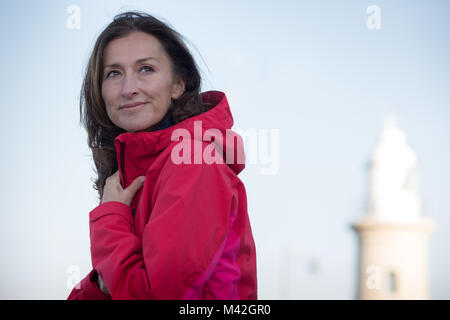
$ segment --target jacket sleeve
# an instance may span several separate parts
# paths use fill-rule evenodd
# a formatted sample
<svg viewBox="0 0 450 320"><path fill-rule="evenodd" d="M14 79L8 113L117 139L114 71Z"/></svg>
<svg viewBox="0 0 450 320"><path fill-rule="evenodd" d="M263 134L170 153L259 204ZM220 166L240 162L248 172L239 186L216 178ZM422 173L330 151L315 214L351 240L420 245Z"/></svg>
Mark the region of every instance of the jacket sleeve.
<svg viewBox="0 0 450 320"><path fill-rule="evenodd" d="M175 164L169 160L161 171L152 195L143 193L140 197L153 197L146 200L153 205L150 217L144 229L141 239L132 232L132 217L130 207L115 201L101 204L90 213L91 254L93 266L101 276L113 299L201 299L204 285L212 273L224 248L226 238L232 224L237 205L237 192L233 184L234 174L226 164Z"/></svg>
<svg viewBox="0 0 450 320"><path fill-rule="evenodd" d="M98 275L94 269L89 272L89 274L74 287L71 292L67 299L68 300L111 300L111 297L101 291L96 282Z"/></svg>

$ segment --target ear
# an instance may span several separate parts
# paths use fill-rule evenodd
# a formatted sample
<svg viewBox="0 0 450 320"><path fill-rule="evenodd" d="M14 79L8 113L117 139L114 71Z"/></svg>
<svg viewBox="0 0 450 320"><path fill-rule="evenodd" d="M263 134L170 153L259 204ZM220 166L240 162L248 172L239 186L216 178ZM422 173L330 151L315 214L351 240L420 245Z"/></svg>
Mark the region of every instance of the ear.
<svg viewBox="0 0 450 320"><path fill-rule="evenodd" d="M172 87L172 96L171 94L172 99L176 100L177 99L184 93L185 89L185 82L180 78L182 77L177 77Z"/></svg>

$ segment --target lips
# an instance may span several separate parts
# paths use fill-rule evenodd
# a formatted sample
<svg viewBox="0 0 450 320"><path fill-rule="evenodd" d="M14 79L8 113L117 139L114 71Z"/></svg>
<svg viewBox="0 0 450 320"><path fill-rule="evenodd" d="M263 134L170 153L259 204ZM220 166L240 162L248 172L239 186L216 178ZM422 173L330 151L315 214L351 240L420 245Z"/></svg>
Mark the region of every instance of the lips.
<svg viewBox="0 0 450 320"><path fill-rule="evenodd" d="M127 109L125 110L131 109L135 109L145 104L145 102L139 102L135 103L129 104L124 105L118 109Z"/></svg>

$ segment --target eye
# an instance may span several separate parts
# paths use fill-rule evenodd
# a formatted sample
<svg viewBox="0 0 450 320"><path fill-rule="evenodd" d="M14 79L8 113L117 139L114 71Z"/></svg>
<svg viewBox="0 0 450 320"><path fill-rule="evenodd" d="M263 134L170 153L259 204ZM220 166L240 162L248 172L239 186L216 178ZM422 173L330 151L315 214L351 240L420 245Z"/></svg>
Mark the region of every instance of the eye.
<svg viewBox="0 0 450 320"><path fill-rule="evenodd" d="M108 73L106 77L107 78L112 78L109 76L113 73L118 73L118 71L112 71Z"/></svg>
<svg viewBox="0 0 450 320"><path fill-rule="evenodd" d="M144 66L139 70L143 70L144 68L150 72L153 72L154 70L152 67L148 66Z"/></svg>

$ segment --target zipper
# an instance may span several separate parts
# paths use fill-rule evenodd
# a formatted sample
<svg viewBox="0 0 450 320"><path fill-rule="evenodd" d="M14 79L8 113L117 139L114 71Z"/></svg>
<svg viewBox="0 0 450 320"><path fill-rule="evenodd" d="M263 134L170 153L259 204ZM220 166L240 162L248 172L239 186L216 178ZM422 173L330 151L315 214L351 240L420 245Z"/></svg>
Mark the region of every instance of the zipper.
<svg viewBox="0 0 450 320"><path fill-rule="evenodd" d="M125 171L124 161L125 155L125 143L120 141L119 141L121 146L120 155L120 167L122 175L122 179L123 183L122 188L125 189L126 180Z"/></svg>
<svg viewBox="0 0 450 320"><path fill-rule="evenodd" d="M123 183L122 188L125 189L126 179L124 162L125 156L125 142L121 142L120 140L120 147L121 145L120 152L120 167L122 174L122 179ZM134 217L136 212L136 208L132 208L132 216ZM133 231L134 229L134 223L133 225Z"/></svg>
<svg viewBox="0 0 450 320"><path fill-rule="evenodd" d="M125 189L126 180L124 179L126 178L125 171L125 142L119 141L120 143L120 171L122 171L122 182L123 180L122 188ZM131 215L134 217L136 214L136 208L132 208L131 211ZM133 229L134 234L135 233L134 226L134 222L132 227Z"/></svg>

